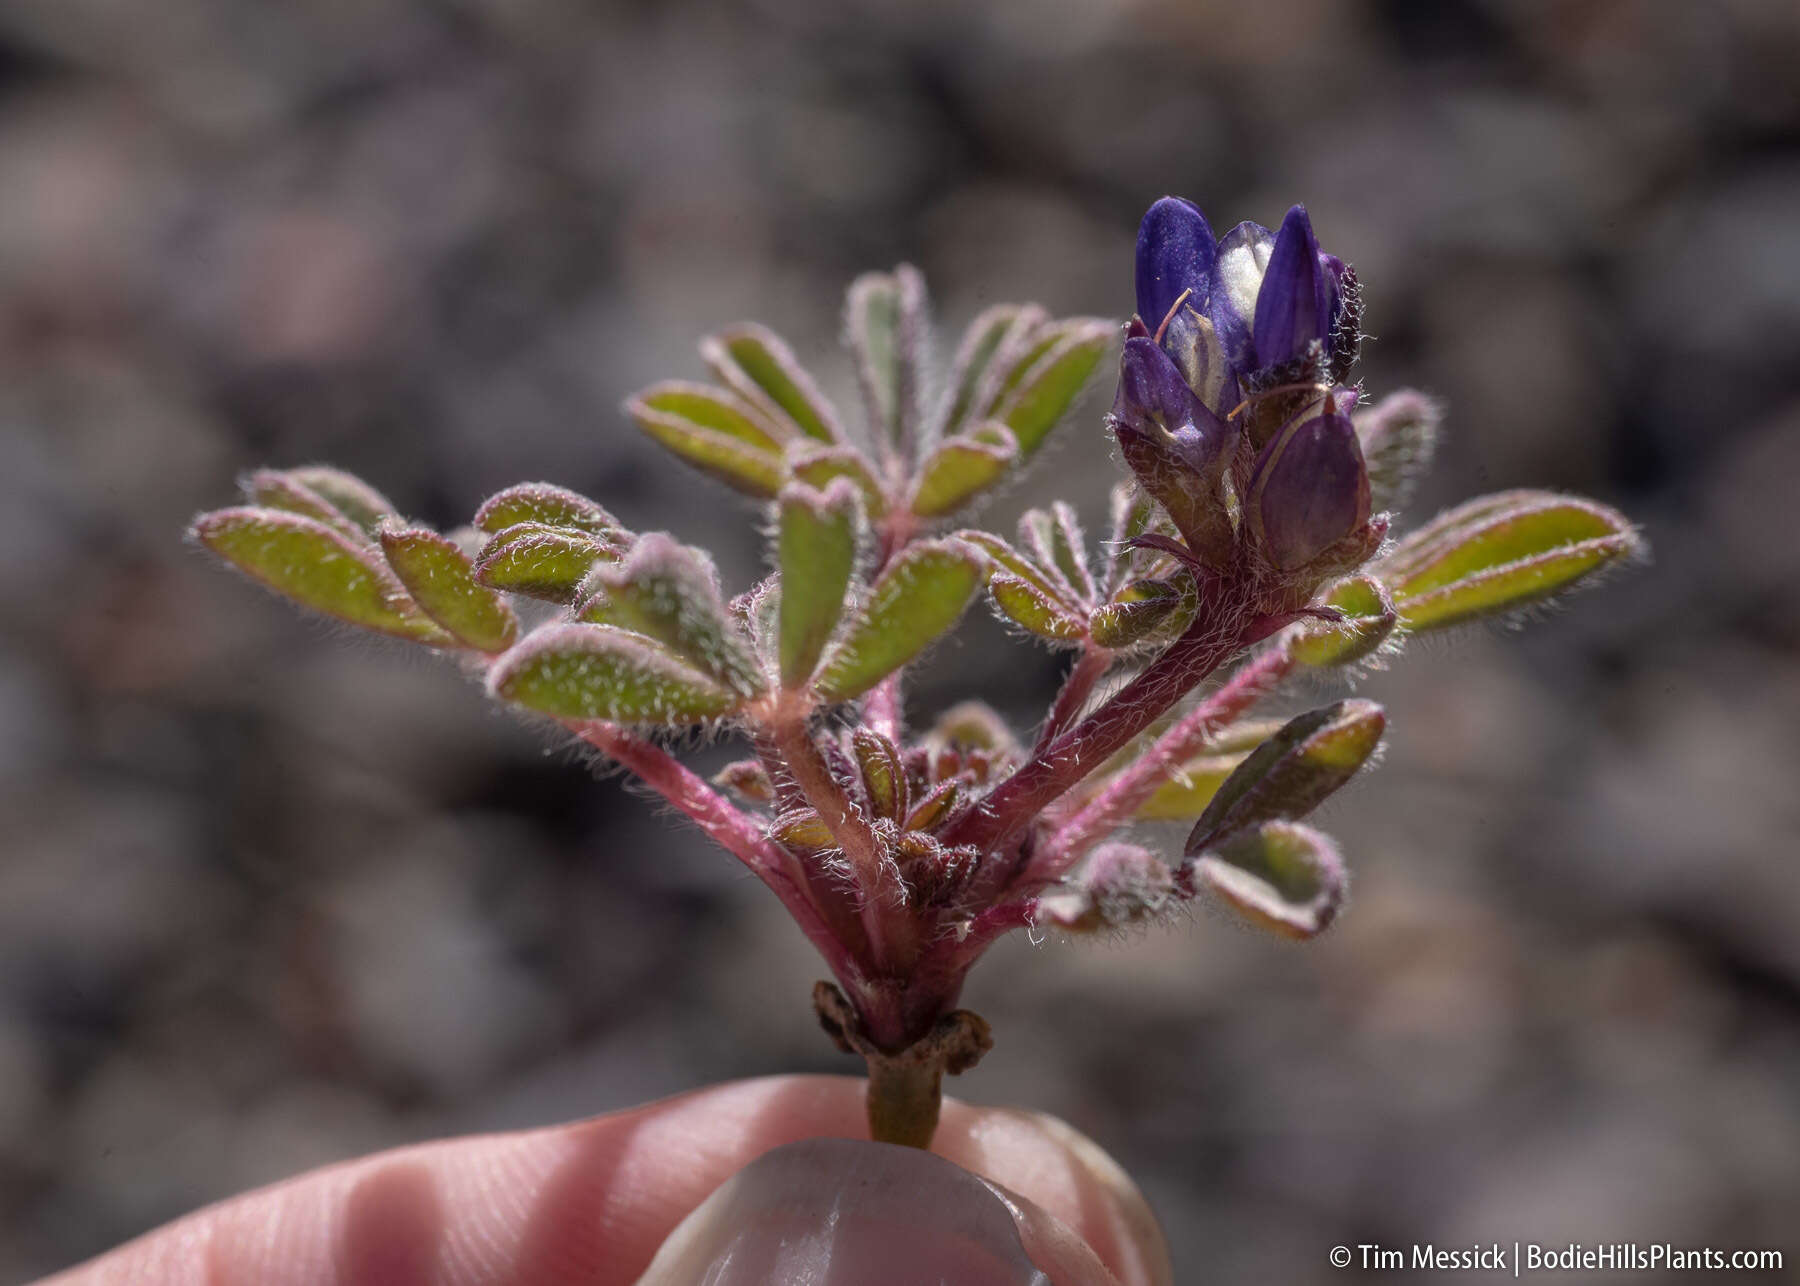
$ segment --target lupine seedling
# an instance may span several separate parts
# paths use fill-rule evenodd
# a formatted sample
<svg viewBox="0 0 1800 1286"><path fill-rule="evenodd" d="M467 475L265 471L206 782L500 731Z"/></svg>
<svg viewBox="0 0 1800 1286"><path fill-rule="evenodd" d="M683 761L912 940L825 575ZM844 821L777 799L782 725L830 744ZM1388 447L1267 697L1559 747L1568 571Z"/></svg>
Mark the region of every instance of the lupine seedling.
<svg viewBox="0 0 1800 1286"><path fill-rule="evenodd" d="M707 553L663 532L632 532L595 501L549 484L517 485L486 500L468 526L443 534L409 520L365 482L324 466L249 474L244 505L200 515L193 538L272 589L318 612L455 656L498 700L553 723L653 789L753 872L779 898L831 969L812 999L830 1036L867 1061L871 1137L927 1147L939 1116L942 1075L970 1068L993 1043L985 1021L957 1005L970 968L999 937L1022 928L1085 934L1154 919L1205 893L1280 934L1308 938L1333 921L1347 884L1337 845L1301 820L1370 761L1385 730L1382 708L1343 698L1283 722L1254 715L1292 676L1385 663L1410 636L1538 605L1640 550L1634 526L1610 507L1564 495L1518 489L1469 501L1394 539L1393 525L1438 436L1438 406L1410 390L1367 405L1353 373L1362 337L1362 293L1353 268L1320 250L1305 209L1295 206L1276 231L1246 221L1218 240L1194 204L1165 197L1144 216L1136 247L1136 314L1124 328L1093 318L1055 319L1033 304L990 307L971 322L945 367L935 364L923 280L911 267L860 278L849 289L844 326L863 401L858 425L830 403L780 338L753 323L722 331L699 346L713 382L664 381L626 402L635 424L684 462L754 500L769 529L769 576L728 598ZM983 595L1005 622L1071 658L1059 693L1036 729L1016 730L981 702L962 702L918 732L904 718L903 673ZM963 524L967 512L1029 465L1103 361L1118 361L1117 393L1105 422L1125 468L1097 547L1066 502L1029 510L1012 538ZM708 781L667 748L695 728L742 738L749 753ZM1193 821L1183 851L1165 856L1129 838L1136 822Z"/></svg>

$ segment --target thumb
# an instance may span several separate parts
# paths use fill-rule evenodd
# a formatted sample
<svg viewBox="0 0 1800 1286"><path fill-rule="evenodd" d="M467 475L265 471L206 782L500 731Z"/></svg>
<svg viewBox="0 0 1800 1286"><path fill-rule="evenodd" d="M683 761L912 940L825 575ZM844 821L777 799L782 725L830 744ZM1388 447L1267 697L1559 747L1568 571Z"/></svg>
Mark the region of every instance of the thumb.
<svg viewBox="0 0 1800 1286"><path fill-rule="evenodd" d="M820 1137L774 1148L729 1178L679 1224L663 1244L637 1286L762 1286L767 1282L806 1282L821 1286L898 1286L923 1281L1033 1286L1120 1286L1087 1244L1042 1208L932 1153L890 1144Z"/></svg>

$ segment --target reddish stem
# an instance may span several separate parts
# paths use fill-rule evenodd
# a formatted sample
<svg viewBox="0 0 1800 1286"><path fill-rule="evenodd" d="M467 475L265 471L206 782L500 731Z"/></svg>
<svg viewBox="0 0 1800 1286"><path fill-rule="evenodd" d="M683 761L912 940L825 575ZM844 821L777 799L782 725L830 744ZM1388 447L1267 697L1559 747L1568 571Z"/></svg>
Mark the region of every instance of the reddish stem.
<svg viewBox="0 0 1800 1286"><path fill-rule="evenodd" d="M1027 883L1055 879L1096 843L1132 817L1183 760L1195 754L1224 727L1236 720L1291 672L1295 662L1285 646L1279 643L1240 668L1226 683L1168 729L1143 754L1115 776L1071 817L1044 847L1042 859L1034 862L1022 880Z"/></svg>
<svg viewBox="0 0 1800 1286"><path fill-rule="evenodd" d="M903 729L901 685L901 673L896 671L876 685L864 703L863 722L873 731L898 745Z"/></svg>
<svg viewBox="0 0 1800 1286"><path fill-rule="evenodd" d="M1092 714L1045 746L940 837L947 845L970 844L990 853L1001 849L1015 839L1040 811L1074 786L1169 709L1241 646L1238 629L1221 630L1217 618L1204 617Z"/></svg>
<svg viewBox="0 0 1800 1286"><path fill-rule="evenodd" d="M1111 665L1113 658L1111 650L1090 646L1079 658L1068 674L1036 739L1033 751L1041 751L1076 720L1100 679Z"/></svg>
<svg viewBox="0 0 1800 1286"><path fill-rule="evenodd" d="M866 817L849 799L803 720L787 718L770 726L769 732L791 775L842 850L853 871L863 932L869 944L872 965L886 969L911 955L910 918L882 915L883 903L899 906L904 900L883 846Z"/></svg>
<svg viewBox="0 0 1800 1286"><path fill-rule="evenodd" d="M708 836L750 868L781 901L845 986L860 986L864 976L860 966L813 900L802 875L792 868L792 858L766 838L761 823L731 805L705 781L661 749L605 721L568 722L567 726L580 738L620 764L679 811L695 822Z"/></svg>

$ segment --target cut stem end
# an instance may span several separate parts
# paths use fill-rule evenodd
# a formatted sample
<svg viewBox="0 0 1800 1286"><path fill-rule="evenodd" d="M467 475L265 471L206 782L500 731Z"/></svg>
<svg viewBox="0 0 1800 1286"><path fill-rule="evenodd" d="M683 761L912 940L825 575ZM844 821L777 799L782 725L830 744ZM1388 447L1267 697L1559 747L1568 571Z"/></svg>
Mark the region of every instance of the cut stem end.
<svg viewBox="0 0 1800 1286"><path fill-rule="evenodd" d="M944 1074L956 1075L974 1066L993 1044L989 1023L969 1010L953 1010L939 1019L929 1034L898 1052L883 1051L869 1040L852 1005L835 985L821 981L814 986L814 1004L823 1028L843 1052L861 1054L866 1060L869 1077L866 1100L871 1140L929 1149L940 1117Z"/></svg>

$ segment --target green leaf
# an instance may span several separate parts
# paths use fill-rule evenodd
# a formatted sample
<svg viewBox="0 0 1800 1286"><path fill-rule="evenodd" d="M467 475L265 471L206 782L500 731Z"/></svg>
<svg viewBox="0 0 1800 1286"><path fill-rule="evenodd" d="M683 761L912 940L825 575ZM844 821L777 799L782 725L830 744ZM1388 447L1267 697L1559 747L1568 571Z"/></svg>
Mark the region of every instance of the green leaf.
<svg viewBox="0 0 1800 1286"><path fill-rule="evenodd" d="M1219 788L1247 755L1246 751L1234 754L1205 754L1193 757L1171 769L1169 777L1139 809L1136 815L1139 820L1191 820L1200 816L1216 794Z"/></svg>
<svg viewBox="0 0 1800 1286"><path fill-rule="evenodd" d="M1019 447L1010 429L992 420L980 427L987 432L950 437L940 441L921 466L909 508L919 517L932 518L948 515L1002 479L1019 457Z"/></svg>
<svg viewBox="0 0 1800 1286"><path fill-rule="evenodd" d="M368 629L435 646L452 646L456 641L421 611L375 550L314 519L296 513L241 506L200 515L190 531L195 539L261 583L306 607Z"/></svg>
<svg viewBox="0 0 1800 1286"><path fill-rule="evenodd" d="M397 516L397 509L388 498L365 482L350 473L328 466L304 466L286 471L289 478L321 497L358 526L371 540L384 519Z"/></svg>
<svg viewBox="0 0 1800 1286"><path fill-rule="evenodd" d="M944 397L936 428L939 437L954 437L967 421L983 414L976 406L977 395L1008 335L1023 319L1028 330L1040 325L1046 316L1033 305L1001 304L983 311L967 327L959 344L945 387Z"/></svg>
<svg viewBox="0 0 1800 1286"><path fill-rule="evenodd" d="M953 540L915 542L898 554L872 588L866 602L826 662L816 686L820 696L829 701L848 700L863 693L914 658L955 624L983 582L984 563L976 552Z"/></svg>
<svg viewBox="0 0 1800 1286"><path fill-rule="evenodd" d="M572 602L583 579L597 562L615 560L621 551L593 534L524 521L502 530L488 541L474 565L476 580L491 588L560 603Z"/></svg>
<svg viewBox="0 0 1800 1286"><path fill-rule="evenodd" d="M1190 856L1210 848L1239 832L1271 820L1289 820L1304 816L1352 777L1375 751L1386 723L1380 706L1365 700L1345 700L1290 719L1275 735L1251 752L1218 790L1190 836L1184 852Z"/></svg>
<svg viewBox="0 0 1800 1286"><path fill-rule="evenodd" d="M790 484L781 492L777 522L777 559L781 575L778 635L779 669L783 685L792 690L803 686L811 677L842 616L855 565L858 536L858 493L852 480L839 477L822 493L802 484Z"/></svg>
<svg viewBox="0 0 1800 1286"><path fill-rule="evenodd" d="M775 793L773 783L765 767L759 760L753 758L735 761L727 765L711 778L713 784L730 791L746 801L754 803L767 803L773 800Z"/></svg>
<svg viewBox="0 0 1800 1286"><path fill-rule="evenodd" d="M1013 430L1023 455L1028 458L1039 448L1076 400L1113 342L1113 324L1096 319L1073 319L1055 324L1053 341L1022 375L995 412L995 416Z"/></svg>
<svg viewBox="0 0 1800 1286"><path fill-rule="evenodd" d="M1158 641L1172 630L1177 633L1186 628L1198 606L1198 593L1191 575L1179 574L1166 579L1144 579L1129 582L1108 602L1090 612L1088 627L1094 642L1102 647L1119 650Z"/></svg>
<svg viewBox="0 0 1800 1286"><path fill-rule="evenodd" d="M1028 554L1012 545L999 535L977 529L964 529L955 533L955 538L976 548L993 561L998 571L1025 581L1040 593L1055 600L1065 613L1072 616L1079 616L1083 609L1061 577L1049 570Z"/></svg>
<svg viewBox="0 0 1800 1286"><path fill-rule="evenodd" d="M871 807L877 817L898 821L906 814L908 806L908 783L903 761L897 747L887 738L867 728L857 727L852 731L851 744Z"/></svg>
<svg viewBox="0 0 1800 1286"><path fill-rule="evenodd" d="M941 713L927 736L927 743L936 749L962 753L974 751L987 752L1000 757L1015 756L1020 750L1017 738L1002 716L985 702L971 699L956 703Z"/></svg>
<svg viewBox="0 0 1800 1286"><path fill-rule="evenodd" d="M368 543L368 534L360 526L318 493L298 482L287 472L266 469L256 471L243 478L240 483L250 506L296 513L313 519L360 543Z"/></svg>
<svg viewBox="0 0 1800 1286"><path fill-rule="evenodd" d="M1299 824L1277 821L1249 830L1231 840L1220 851L1200 858L1192 867L1198 880L1256 923L1295 939L1312 937L1331 924L1343 902L1347 884L1343 863L1334 843L1321 832Z"/></svg>
<svg viewBox="0 0 1800 1286"><path fill-rule="evenodd" d="M1415 631L1449 626L1480 617L1502 614L1555 596L1600 570L1640 551L1642 544L1632 524L1619 513L1595 502L1545 493L1515 492L1475 500L1446 514L1403 541L1375 570L1389 582L1402 625Z"/></svg>
<svg viewBox="0 0 1800 1286"><path fill-rule="evenodd" d="M857 487L862 496L865 514L872 520L885 516L887 509L886 496L866 457L853 446L805 448L790 455L789 466L793 479L823 492L834 478L848 477Z"/></svg>
<svg viewBox="0 0 1800 1286"><path fill-rule="evenodd" d="M988 590L994 604L1006 618L1033 635L1056 642L1070 642L1085 639L1088 634L1088 623L1082 616L1070 610L1059 600L1032 583L1008 573L1000 572L989 577Z"/></svg>
<svg viewBox="0 0 1800 1286"><path fill-rule="evenodd" d="M846 301L846 335L855 359L875 438L903 458L909 455L918 427L921 361L925 341L927 300L923 279L910 265L902 265L890 273L867 273L852 284Z"/></svg>
<svg viewBox="0 0 1800 1286"><path fill-rule="evenodd" d="M816 811L810 808L798 808L783 813L770 823L770 836L785 847L805 853L819 853L837 848L838 844L828 825Z"/></svg>
<svg viewBox="0 0 1800 1286"><path fill-rule="evenodd" d="M762 408L766 417L790 423L798 433L830 444L844 440L836 412L783 340L767 329L752 322L730 328L702 342L701 355L717 377L747 402Z"/></svg>
<svg viewBox="0 0 1800 1286"><path fill-rule="evenodd" d="M961 786L956 780L950 779L939 783L907 812L902 829L908 831L930 831L949 816L961 795Z"/></svg>
<svg viewBox="0 0 1800 1286"><path fill-rule="evenodd" d="M1327 589L1318 601L1320 605L1340 612L1343 618L1336 623L1310 619L1297 625L1288 647L1291 655L1302 664L1319 668L1352 664L1374 654L1392 633L1399 617L1385 585L1370 575L1358 575L1341 580Z"/></svg>
<svg viewBox="0 0 1800 1286"><path fill-rule="evenodd" d="M380 529L380 543L388 563L420 609L466 645L490 653L502 651L516 642L518 626L514 613L499 592L475 582L472 559L449 538L425 528L402 528L391 522Z"/></svg>
<svg viewBox="0 0 1800 1286"><path fill-rule="evenodd" d="M475 515L473 526L493 535L520 523L535 523L543 526L569 528L605 536L616 541L622 537L625 529L610 513L593 501L575 492L546 483L524 483L507 488L486 500Z"/></svg>
<svg viewBox="0 0 1800 1286"><path fill-rule="evenodd" d="M1087 560L1084 536L1074 509L1065 502L1057 501L1048 509L1028 509L1020 518L1018 527L1019 543L1032 553L1041 566L1053 569L1062 582L1072 593L1072 602L1090 605L1098 594Z"/></svg>
<svg viewBox="0 0 1800 1286"><path fill-rule="evenodd" d="M744 697L756 696L766 683L748 642L722 602L714 566L705 552L678 542L666 533L654 532L640 536L622 563L598 566L580 589L586 597L576 613L578 621L622 628L645 635Z"/></svg>
<svg viewBox="0 0 1800 1286"><path fill-rule="evenodd" d="M685 726L727 714L741 706L742 697L691 667L641 635L607 626L573 623L540 628L501 657L489 671L488 688L494 696L558 718Z"/></svg>
<svg viewBox="0 0 1800 1286"><path fill-rule="evenodd" d="M627 402L626 409L647 434L694 467L741 492L761 498L772 498L780 487L783 472L781 445L770 431L758 425L733 395L696 385L669 383L655 386Z"/></svg>

